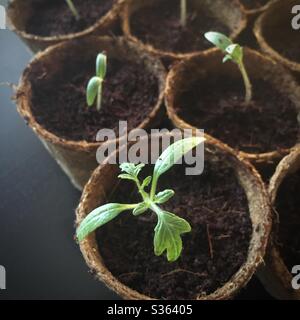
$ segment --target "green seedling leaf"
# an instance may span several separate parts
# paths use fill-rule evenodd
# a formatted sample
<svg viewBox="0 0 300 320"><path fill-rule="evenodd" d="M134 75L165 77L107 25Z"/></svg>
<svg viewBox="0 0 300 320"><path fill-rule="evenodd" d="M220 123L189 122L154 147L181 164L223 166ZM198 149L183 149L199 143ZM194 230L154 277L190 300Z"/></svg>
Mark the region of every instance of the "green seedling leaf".
<svg viewBox="0 0 300 320"><path fill-rule="evenodd" d="M154 168L154 176L157 178L167 171L174 165L186 154L194 148L201 143L205 141L205 139L201 137L191 137L189 138L183 139L176 142L167 148L161 155L157 161Z"/></svg>
<svg viewBox="0 0 300 320"><path fill-rule="evenodd" d="M106 75L107 69L107 56L105 54L101 53L102 54L98 54L96 61L96 74L98 78L104 79Z"/></svg>
<svg viewBox="0 0 300 320"><path fill-rule="evenodd" d="M154 201L157 204L162 204L166 202L172 198L174 196L175 192L172 190L168 189L166 190L165 190L161 192L160 192L155 196Z"/></svg>
<svg viewBox="0 0 300 320"><path fill-rule="evenodd" d="M152 176L149 176L143 180L141 187L143 190L150 185L152 178Z"/></svg>
<svg viewBox="0 0 300 320"><path fill-rule="evenodd" d="M229 45L226 49L227 54L231 57L230 58L238 64L242 62L243 60L243 49L240 45L236 44Z"/></svg>
<svg viewBox="0 0 300 320"><path fill-rule="evenodd" d="M137 179L140 172L145 165L144 164L140 164L136 165L131 163L122 163L120 166L121 170L131 176L135 180Z"/></svg>
<svg viewBox="0 0 300 320"><path fill-rule="evenodd" d="M120 174L118 177L118 178L126 180L130 180L135 181L137 180L132 176L128 174Z"/></svg>
<svg viewBox="0 0 300 320"><path fill-rule="evenodd" d="M225 52L228 46L229 46L233 43L230 38L218 32L208 32L206 33L205 34L205 38L213 44L218 48Z"/></svg>
<svg viewBox="0 0 300 320"><path fill-rule="evenodd" d="M158 215L158 221L157 225L155 229L154 244L154 251L157 256L162 255L167 250L167 257L168 261L173 262L177 260L181 254L182 250L182 243L181 234L187 233L191 231L191 227L189 223L184 219L180 218L173 214L165 211L161 211Z"/></svg>
<svg viewBox="0 0 300 320"><path fill-rule="evenodd" d="M106 204L92 211L82 222L76 232L78 240L81 241L89 234L98 228L104 225L112 220L118 216L122 212L131 209L132 207L131 205L117 204Z"/></svg>
<svg viewBox="0 0 300 320"><path fill-rule="evenodd" d="M149 208L149 207L146 203L142 202L144 203L140 203L133 211L133 215L136 216L140 215L146 212Z"/></svg>
<svg viewBox="0 0 300 320"><path fill-rule="evenodd" d="M99 91L99 87L101 87L102 83L101 79L97 77L94 77L90 79L90 80L87 87L87 95L86 93L87 103L90 108L94 103Z"/></svg>

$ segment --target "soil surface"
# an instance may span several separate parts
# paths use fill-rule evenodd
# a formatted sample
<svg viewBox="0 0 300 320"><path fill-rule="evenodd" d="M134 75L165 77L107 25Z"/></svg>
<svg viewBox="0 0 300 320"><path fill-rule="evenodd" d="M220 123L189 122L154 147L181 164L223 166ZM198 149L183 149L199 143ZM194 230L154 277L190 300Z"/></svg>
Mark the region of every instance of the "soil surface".
<svg viewBox="0 0 300 320"><path fill-rule="evenodd" d="M184 92L177 103L177 114L188 123L198 128L204 129L205 132L222 141L234 148L249 153L261 153L268 152L284 148L290 148L296 144L298 137L299 125L297 121L297 113L291 101L282 95L269 84L263 81L258 80L253 82L253 88L254 96L251 105L245 107L244 100L244 90L243 83L244 82L220 76L205 79L205 83L199 81L191 85L189 90Z"/></svg>
<svg viewBox="0 0 300 320"><path fill-rule="evenodd" d="M268 3L271 0L240 0L241 3L248 9L256 9L260 8Z"/></svg>
<svg viewBox="0 0 300 320"><path fill-rule="evenodd" d="M174 0L169 0L167 1L163 1L151 6L138 10L131 18L131 30L132 34L145 43L150 44L157 49L170 52L183 53L198 51L210 48L212 46L204 37L204 33L210 30L217 30L228 35L230 32L229 28L224 24L208 14L205 10L201 14L193 9L189 11L186 28L181 26L180 19L180 13L179 0L177 5L174 4Z"/></svg>
<svg viewBox="0 0 300 320"><path fill-rule="evenodd" d="M128 129L134 129L143 122L152 110L155 105L158 98L159 91L157 78L151 73L146 71L144 66L137 63L127 62L125 63L115 59L108 59L107 75L103 87L103 95L102 106L100 112L97 111L95 106L88 108L86 101L86 89L88 81L95 74L95 60L91 59L75 66L71 64L65 67L61 72L60 76L56 76L56 82L50 81L45 75L42 68L38 68L32 72L32 76L30 80L33 84L32 111L35 118L44 128L60 137L74 141L85 140L90 142L94 142L98 131L103 128L118 130L119 120L128 121Z"/></svg>
<svg viewBox="0 0 300 320"><path fill-rule="evenodd" d="M192 227L192 232L183 236L183 252L179 260L173 263L169 263L165 256L155 257L153 249L154 228L157 222L156 216L150 212L134 218L130 212L122 214L112 222L106 225L97 231L97 235L100 251L108 268L120 281L139 292L154 298L165 299L194 299L198 294L211 293L227 282L239 269L244 262L247 256L252 230L245 193L238 183L233 170L224 166L224 161L218 162L206 162L203 176L185 176L184 166L176 166L162 178L158 191L170 188L175 190L176 195L160 207L188 220ZM141 200L136 194L130 183L121 182L112 201L124 203Z"/></svg>
<svg viewBox="0 0 300 320"><path fill-rule="evenodd" d="M286 178L279 189L276 204L276 208L280 218L278 243L281 250L282 255L286 264L291 272L292 268L296 265L300 265L300 214L299 210L300 204L300 200L299 196L300 192L300 170L298 172Z"/></svg>
<svg viewBox="0 0 300 320"><path fill-rule="evenodd" d="M75 33L79 32L91 26L111 9L116 0L73 0L73 2L80 16L79 20L76 19L70 10L65 1L59 0L50 0L52 1L43 2L35 4L31 17L28 21L25 30L28 33L43 36L54 36Z"/></svg>

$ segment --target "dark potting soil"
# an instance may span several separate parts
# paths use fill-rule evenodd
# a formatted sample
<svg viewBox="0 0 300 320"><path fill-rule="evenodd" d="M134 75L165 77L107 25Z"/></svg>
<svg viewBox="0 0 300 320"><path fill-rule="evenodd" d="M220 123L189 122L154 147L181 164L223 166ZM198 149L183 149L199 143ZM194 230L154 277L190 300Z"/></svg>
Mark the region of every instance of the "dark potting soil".
<svg viewBox="0 0 300 320"><path fill-rule="evenodd" d="M25 30L28 33L43 36L53 36L69 34L79 32L91 26L111 9L116 0L73 0L75 6L80 15L80 20L76 20L66 3L66 1L56 0L49 1L43 1L34 5L32 15L28 21Z"/></svg>
<svg viewBox="0 0 300 320"><path fill-rule="evenodd" d="M247 202L245 193L238 183L233 170L224 166L224 161L214 163L206 163L203 175L199 176L186 176L183 166L175 167L162 178L159 190L170 188L174 189L176 195L167 203L160 207L185 219L192 225L192 232L183 236L183 252L179 260L173 263L169 263L165 256L155 257L153 249L154 228L157 222L156 216L150 211L136 218L129 212L123 214L97 231L97 236L100 252L108 269L123 283L139 292L154 298L165 299L194 299L200 293L211 293L227 282L239 269L246 260L252 231ZM112 201L124 203L141 200L134 190L131 194L132 184L121 182Z"/></svg>
<svg viewBox="0 0 300 320"><path fill-rule="evenodd" d="M260 8L268 3L271 0L240 0L241 3L248 9L256 9Z"/></svg>
<svg viewBox="0 0 300 320"><path fill-rule="evenodd" d="M188 91L183 92L176 106L178 115L188 123L219 139L234 148L250 153L262 153L291 147L295 145L298 139L299 127L297 120L297 113L292 103L289 99L282 95L269 84L263 81L254 81L253 86L254 97L251 105L245 107L244 100L244 89L242 81L227 78L221 76L217 77L212 76L204 82L199 81L191 85Z"/></svg>
<svg viewBox="0 0 300 320"><path fill-rule="evenodd" d="M299 214L300 200L299 196L300 192L300 170L296 173L291 175L285 179L279 189L276 202L276 208L279 215L280 222L279 227L279 235L278 242L284 261L288 267L291 273L292 268L296 265L300 265L300 235L299 231L300 227L300 212Z"/></svg>
<svg viewBox="0 0 300 320"><path fill-rule="evenodd" d="M33 84L32 111L35 118L44 128L60 137L74 141L85 140L91 142L95 141L97 132L104 128L118 130L119 120L128 121L128 130L134 129L143 122L152 110L157 100L159 88L157 78L153 75L146 71L145 66L138 63L127 62L125 63L115 59L108 59L107 75L103 87L102 107L99 113L95 106L88 108L86 101L86 89L88 81L95 74L95 60L92 59L88 61L77 65L66 66L64 70L61 70L61 74L54 79L57 81L50 81L43 73L43 68L38 68L33 72L30 80Z"/></svg>
<svg viewBox="0 0 300 320"><path fill-rule="evenodd" d="M191 9L188 15L186 28L181 26L180 19L180 1L169 0L167 1L161 1L154 5L138 10L131 18L131 30L132 34L145 43L150 44L157 49L171 52L184 53L203 50L206 49L211 48L211 44L204 38L204 33L210 30L217 30L226 34L230 33L228 27L204 11L200 14L195 9Z"/></svg>

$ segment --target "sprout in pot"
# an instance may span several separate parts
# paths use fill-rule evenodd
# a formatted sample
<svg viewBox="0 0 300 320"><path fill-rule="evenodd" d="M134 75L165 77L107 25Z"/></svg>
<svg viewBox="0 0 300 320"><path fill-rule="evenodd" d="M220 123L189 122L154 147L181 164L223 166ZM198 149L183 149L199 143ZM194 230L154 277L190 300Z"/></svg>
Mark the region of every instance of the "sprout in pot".
<svg viewBox="0 0 300 320"><path fill-rule="evenodd" d="M264 249L267 242L270 224L270 213L265 191L258 175L249 164L241 161L227 148L220 144L207 140L205 147L205 164L203 173L198 176L186 175L186 165L161 166L171 149L166 150L155 165L142 168L125 163L119 181L119 165L108 164L115 158L112 154L106 164L97 168L84 191L77 212L77 233L81 250L90 268L110 287L126 299L228 299L233 297L250 279L264 255ZM183 143L181 155L190 148L191 140L180 140L179 144ZM172 164L176 161L177 156L171 156L167 163ZM110 211L112 203L116 210ZM159 255L166 253L166 259ZM138 188L134 188L133 179ZM134 214L129 213L134 209Z"/></svg>
<svg viewBox="0 0 300 320"><path fill-rule="evenodd" d="M89 82L87 88L86 94L87 98L87 103L90 108L94 103L97 97L97 103L96 108L99 112L101 108L102 96L102 88L104 80L106 75L107 67L107 58L105 54L101 53L102 54L98 54L96 61L96 76L92 77Z"/></svg>
<svg viewBox="0 0 300 320"><path fill-rule="evenodd" d="M157 256L162 255L166 250L168 261L173 262L177 260L180 256L182 251L182 242L181 235L191 231L191 227L188 222L172 213L163 210L160 206L165 203L174 196L174 191L169 188L156 194L158 180L162 174L166 172L185 154L204 141L201 137L193 137L178 141L173 144L163 152L157 161L154 168L153 175L147 177L141 182L138 176L145 164L136 165L131 163L124 163L119 166L123 173L119 175L120 179L130 180L134 182L143 201L136 204L107 204L96 209L87 216L83 221L77 231L77 236L80 242L89 234L118 216L121 212L131 210L134 216L138 216L143 214L150 210L156 214L158 222L155 228L154 243L154 251ZM150 192L144 191L151 183L151 188Z"/></svg>
<svg viewBox="0 0 300 320"><path fill-rule="evenodd" d="M68 40L75 39L85 36L97 34L103 35L114 30L117 25L120 8L124 0L45 0L41 1L31 0L11 0L8 6L8 19L12 29L30 48L33 52L37 52L55 44Z"/></svg>
<svg viewBox="0 0 300 320"><path fill-rule="evenodd" d="M241 6L235 2L229 2L225 4L223 0L219 0L211 1L207 0L201 1L175 0L128 0L124 5L124 10L122 14L123 22L122 26L124 34L132 40L138 42L147 50L166 58L177 59L181 59L205 50L209 49L209 44L201 35L210 25L214 28L230 34L233 38L237 37L246 25L246 18L242 11ZM157 30L157 25L161 26L158 33Z"/></svg>
<svg viewBox="0 0 300 320"><path fill-rule="evenodd" d="M235 149L241 152L241 155L252 161L269 163L280 160L298 141L299 126L297 118L300 107L300 88L293 77L281 66L258 52L235 43L226 36L217 32L205 32L205 38L221 50L213 50L188 59L174 66L170 72L167 79L166 102L169 117L176 126L182 128L202 128L211 136L220 140Z"/></svg>
<svg viewBox="0 0 300 320"><path fill-rule="evenodd" d="M245 98L245 102L247 106L250 103L252 98L252 86L247 72L243 61L244 57L243 48L239 44L235 44L226 36L220 33L216 32L207 32L205 35L206 39L212 43L218 48L220 49L226 54L223 60L224 63L230 60L236 63L242 75L246 91Z"/></svg>

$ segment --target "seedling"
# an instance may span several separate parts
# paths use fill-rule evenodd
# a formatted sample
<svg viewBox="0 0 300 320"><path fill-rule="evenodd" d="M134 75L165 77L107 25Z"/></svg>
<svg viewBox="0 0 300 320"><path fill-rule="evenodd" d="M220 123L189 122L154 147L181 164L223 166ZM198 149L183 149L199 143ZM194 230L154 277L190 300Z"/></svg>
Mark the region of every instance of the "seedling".
<svg viewBox="0 0 300 320"><path fill-rule="evenodd" d="M135 217L145 213L149 210L156 214L158 221L155 228L154 243L154 251L155 255L160 256L166 251L168 261L172 262L177 260L180 256L182 251L182 242L181 235L191 231L191 226L187 221L173 214L162 209L160 205L165 203L175 195L174 191L170 189L165 190L157 193L157 185L159 177L166 172L182 158L187 153L206 139L197 137L192 137L177 141L165 150L156 162L152 176L149 176L141 182L138 176L145 164L122 163L120 166L122 172L119 176L120 179L130 180L134 182L142 198L142 202L135 204L123 204L111 203L101 206L90 213L83 221L77 230L77 237L79 241L83 241L86 236L98 228L109 222L115 218L122 212L130 210ZM150 193L144 190L151 185Z"/></svg>
<svg viewBox="0 0 300 320"><path fill-rule="evenodd" d="M96 61L96 76L92 77L89 82L87 86L86 97L88 106L91 107L95 102L95 101L97 97L97 102L96 107L99 112L101 108L102 99L102 95L103 83L106 75L107 69L107 56L103 53L100 54L98 54Z"/></svg>
<svg viewBox="0 0 300 320"><path fill-rule="evenodd" d="M181 0L181 24L184 28L186 26L187 20L187 0Z"/></svg>
<svg viewBox="0 0 300 320"><path fill-rule="evenodd" d="M66 2L70 10L74 16L76 20L79 20L80 18L80 16L72 0L66 0Z"/></svg>
<svg viewBox="0 0 300 320"><path fill-rule="evenodd" d="M244 55L243 48L239 44L235 44L226 36L220 33L216 32L209 32L205 34L206 39L216 46L216 47L220 49L225 53L225 57L223 59L224 63L230 60L237 64L242 75L246 91L245 96L245 102L248 106L252 99L252 86L247 72L243 60Z"/></svg>

